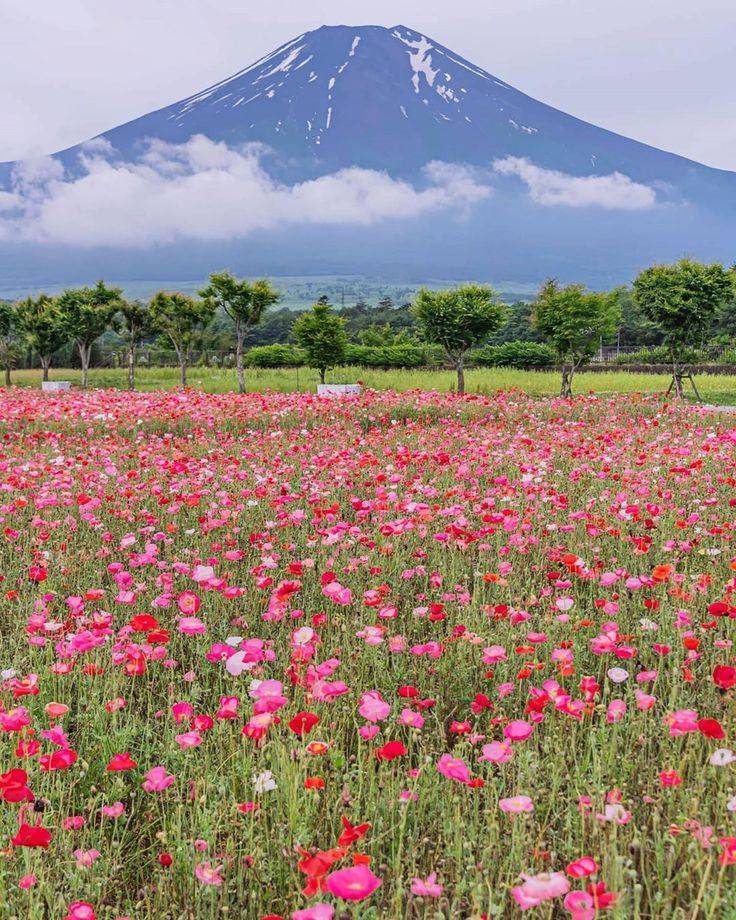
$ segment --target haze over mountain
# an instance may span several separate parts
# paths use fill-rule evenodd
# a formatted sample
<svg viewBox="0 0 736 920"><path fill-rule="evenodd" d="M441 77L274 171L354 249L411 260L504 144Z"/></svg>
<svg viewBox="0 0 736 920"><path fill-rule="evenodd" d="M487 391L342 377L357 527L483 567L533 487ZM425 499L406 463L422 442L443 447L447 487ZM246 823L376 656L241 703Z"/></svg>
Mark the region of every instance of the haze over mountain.
<svg viewBox="0 0 736 920"><path fill-rule="evenodd" d="M736 227L736 173L713 169L596 127L536 101L429 38L406 28L335 26L303 34L241 72L201 92L42 160L0 165L0 279L95 275L185 277L223 266L250 273L354 272L399 277L498 277L537 281L550 274L602 284L626 280L640 265L689 253L703 258L734 259L730 246Z"/></svg>

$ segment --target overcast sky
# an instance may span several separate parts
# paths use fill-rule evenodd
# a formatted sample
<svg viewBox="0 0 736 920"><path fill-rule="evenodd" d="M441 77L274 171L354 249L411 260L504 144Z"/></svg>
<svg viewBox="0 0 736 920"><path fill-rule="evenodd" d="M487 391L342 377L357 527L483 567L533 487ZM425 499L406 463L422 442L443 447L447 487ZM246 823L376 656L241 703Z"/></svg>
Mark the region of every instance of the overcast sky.
<svg viewBox="0 0 736 920"><path fill-rule="evenodd" d="M0 161L50 152L83 140L123 122L184 97L243 68L294 36L323 24L402 24L421 31L530 95L590 122L714 166L736 169L736 5L733 0L424 0L258 0L0 0Z"/></svg>

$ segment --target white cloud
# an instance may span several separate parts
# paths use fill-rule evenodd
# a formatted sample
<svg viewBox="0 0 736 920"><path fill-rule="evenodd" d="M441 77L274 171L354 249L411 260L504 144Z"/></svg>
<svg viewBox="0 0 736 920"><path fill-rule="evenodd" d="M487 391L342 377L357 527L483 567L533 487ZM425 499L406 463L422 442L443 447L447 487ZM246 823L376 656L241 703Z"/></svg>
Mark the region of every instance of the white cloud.
<svg viewBox="0 0 736 920"><path fill-rule="evenodd" d="M179 146L151 140L142 156L134 162L116 161L111 150L101 145L87 145L79 157L77 175L66 177L58 161L47 158L17 167L12 180L13 200L1 201L0 237L86 246L107 245L133 247L191 239L215 241L242 237L257 230L292 224L368 225L387 219L409 218L446 209L464 211L492 193L476 171L464 166L442 163L428 163L421 187L390 177L387 173L354 167L290 186L277 181L262 166L264 148L254 144L234 149L200 135Z"/></svg>
<svg viewBox="0 0 736 920"><path fill-rule="evenodd" d="M595 206L613 210L639 210L649 208L656 204L656 194L651 187L634 181L624 174L617 172L606 175L575 176L558 171L545 169L535 165L526 158L508 157L493 161L494 170L501 175L516 175L527 185L531 199L538 204L548 206L586 207Z"/></svg>

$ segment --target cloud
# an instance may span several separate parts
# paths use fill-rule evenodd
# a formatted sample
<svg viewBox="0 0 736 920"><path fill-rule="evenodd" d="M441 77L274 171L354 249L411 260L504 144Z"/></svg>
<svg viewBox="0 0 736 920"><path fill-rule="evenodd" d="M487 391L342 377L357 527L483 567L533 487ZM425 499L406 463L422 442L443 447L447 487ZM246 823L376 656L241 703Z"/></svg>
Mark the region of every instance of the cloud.
<svg viewBox="0 0 736 920"><path fill-rule="evenodd" d="M480 173L466 166L434 162L425 167L423 183L416 186L375 170L350 168L294 185L279 183L265 171L262 161L265 150L260 144L232 148L199 135L178 146L150 140L143 154L133 162L120 162L108 145L85 145L78 158L77 175L67 177L58 161L48 158L15 168L10 197L0 200L0 238L75 245L139 247L188 239L212 241L235 239L261 230L288 225L370 225L387 219L404 219L446 210L463 212L492 193Z"/></svg>
<svg viewBox="0 0 736 920"><path fill-rule="evenodd" d="M558 171L545 169L535 165L526 158L507 157L493 161L493 170L502 175L516 175L527 185L531 199L538 204L546 206L589 207L593 206L614 210L639 210L653 207L656 203L656 193L651 187L636 182L624 174L617 172L606 175L575 176Z"/></svg>

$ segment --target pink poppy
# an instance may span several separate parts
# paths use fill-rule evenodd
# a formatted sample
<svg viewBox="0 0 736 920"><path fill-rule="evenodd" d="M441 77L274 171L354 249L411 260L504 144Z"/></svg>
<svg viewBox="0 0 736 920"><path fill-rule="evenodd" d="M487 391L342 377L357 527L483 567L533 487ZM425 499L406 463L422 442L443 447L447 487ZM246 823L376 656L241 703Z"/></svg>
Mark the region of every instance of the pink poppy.
<svg viewBox="0 0 736 920"><path fill-rule="evenodd" d="M338 870L328 875L325 881L325 887L333 896L351 901L359 901L368 897L382 884L382 880L376 876L367 865L360 864L355 866Z"/></svg>

